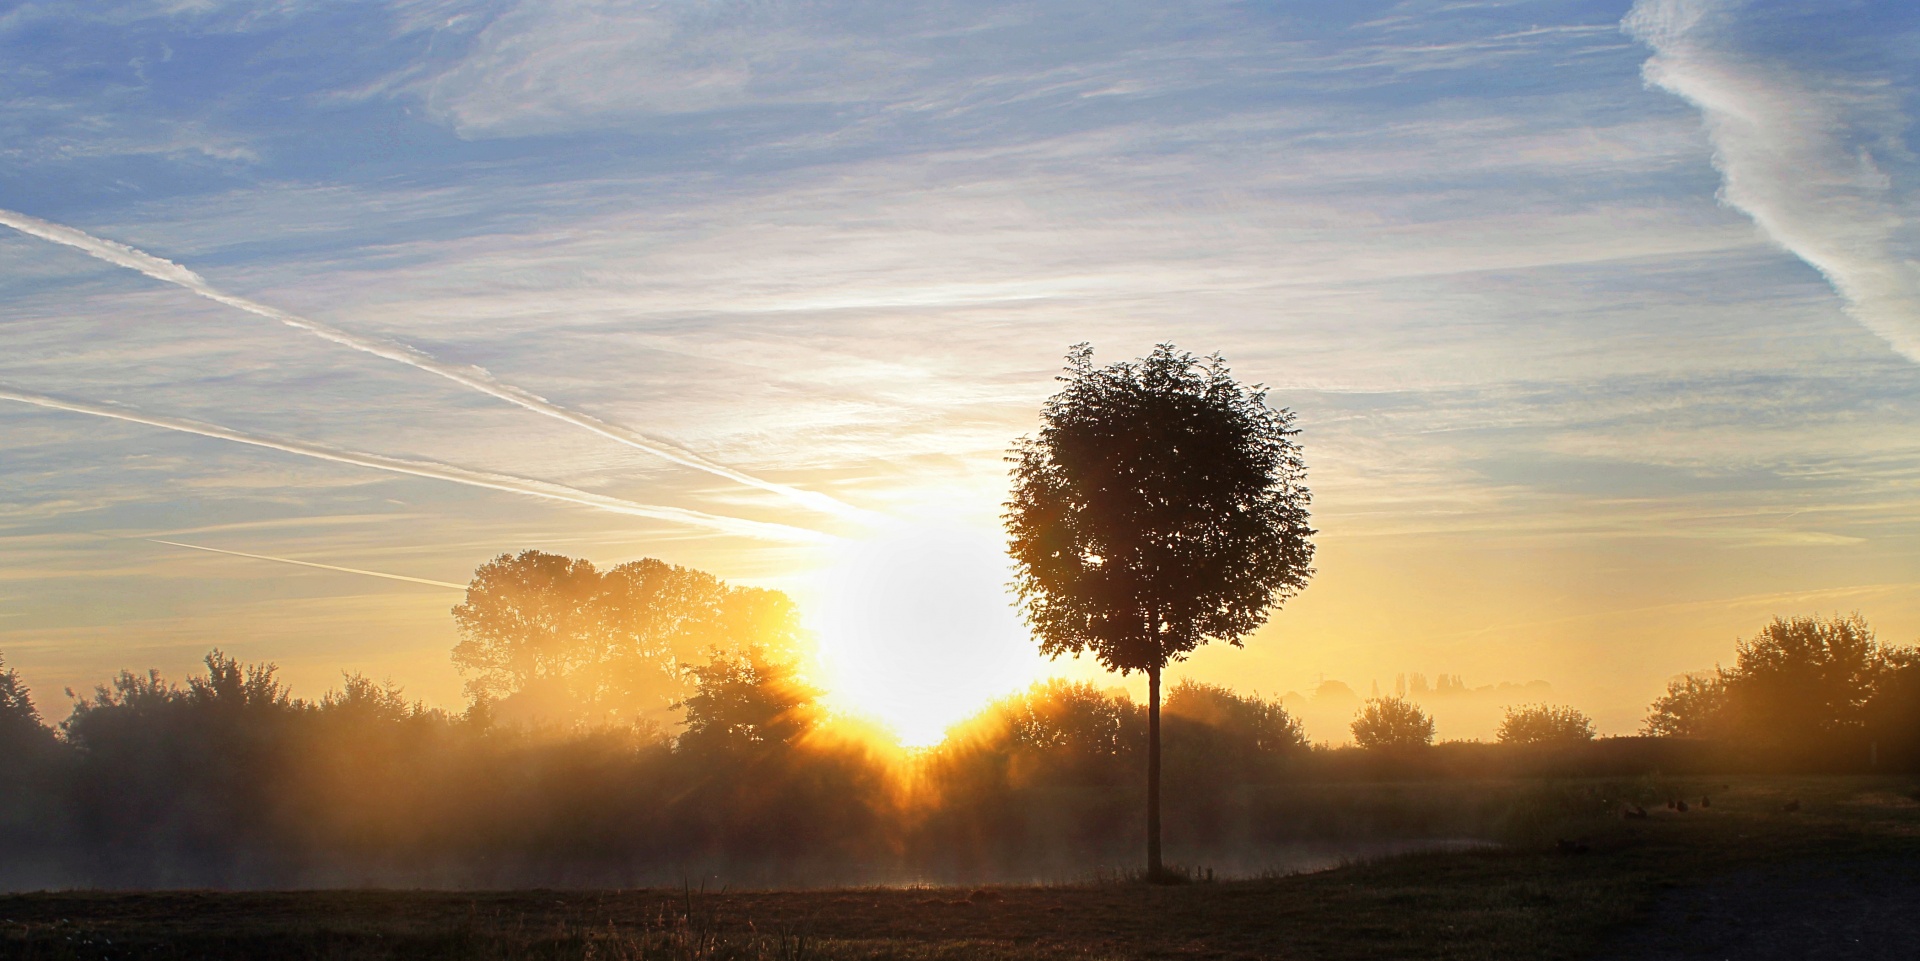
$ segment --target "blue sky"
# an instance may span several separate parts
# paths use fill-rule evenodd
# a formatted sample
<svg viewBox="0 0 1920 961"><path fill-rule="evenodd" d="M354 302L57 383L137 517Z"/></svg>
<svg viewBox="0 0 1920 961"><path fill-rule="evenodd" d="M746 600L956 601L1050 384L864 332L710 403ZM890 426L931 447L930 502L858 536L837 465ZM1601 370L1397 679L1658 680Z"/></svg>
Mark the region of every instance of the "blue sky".
<svg viewBox="0 0 1920 961"><path fill-rule="evenodd" d="M1245 651L1203 651L1193 674L1277 693L1336 676L1360 688L1401 671L1461 673L1470 684L1544 679L1614 732L1630 729L1670 674L1709 666L1772 615L1860 609L1894 642L1920 637L1920 294L1912 138L1920 15L1900 3L1243 3L208 2L0 6L0 207L98 240L0 231L0 389L69 406L0 401L0 646L57 716L62 685L87 686L122 666L184 671L209 645L280 663L304 693L319 694L343 667L388 676L436 702L457 702L446 589L169 547L147 537L456 583L494 552L536 546L612 562L650 555L814 597L834 562L820 544L610 510L610 501L859 537L863 522L790 496L797 489L909 523L936 520L992 537L1010 439L1030 429L1067 345L1084 340L1113 360L1166 340L1228 360L1301 414L1321 531L1320 575ZM288 451L290 445L465 471L457 482ZM362 342L359 349L233 305L233 297ZM186 420L282 445L280 450L179 430ZM560 419L578 414L656 447L652 453ZM545 412L473 388L475 378L541 399ZM194 272L201 288L153 277L162 259ZM669 448L783 491L659 456ZM402 344L440 372L376 354ZM146 274L100 240L143 251Z"/></svg>

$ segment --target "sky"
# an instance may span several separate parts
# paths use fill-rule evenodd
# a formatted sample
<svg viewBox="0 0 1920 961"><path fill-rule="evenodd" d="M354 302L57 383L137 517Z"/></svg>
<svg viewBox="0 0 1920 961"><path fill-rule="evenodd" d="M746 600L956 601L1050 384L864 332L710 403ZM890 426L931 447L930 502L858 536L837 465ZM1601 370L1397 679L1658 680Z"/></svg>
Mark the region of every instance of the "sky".
<svg viewBox="0 0 1920 961"><path fill-rule="evenodd" d="M497 553L535 547L610 564L651 556L795 594L822 640L823 678L845 707L889 718L914 738L1045 673L1105 679L1093 664L1039 661L1006 601L998 525L1011 441L1032 430L1069 346L1090 341L1100 361L1131 359L1163 341L1226 359L1299 417L1319 532L1315 580L1240 648L1208 646L1173 674L1276 696L1338 678L1363 695L1405 673L1459 675L1468 687L1541 681L1609 733L1631 733L1672 675L1712 667L1773 616L1861 611L1891 644L1920 641L1920 162L1908 144L1920 82L1920 9L1894 2L922 2L159 0L0 4L0 572L0 651L50 715L122 667L185 674L209 648L277 664L298 695L319 696L350 670L390 679L432 704L461 706L450 609L474 568ZM1487 737L1491 717L1440 714L1440 737ZM1344 724L1318 712L1308 733L1340 742Z"/></svg>

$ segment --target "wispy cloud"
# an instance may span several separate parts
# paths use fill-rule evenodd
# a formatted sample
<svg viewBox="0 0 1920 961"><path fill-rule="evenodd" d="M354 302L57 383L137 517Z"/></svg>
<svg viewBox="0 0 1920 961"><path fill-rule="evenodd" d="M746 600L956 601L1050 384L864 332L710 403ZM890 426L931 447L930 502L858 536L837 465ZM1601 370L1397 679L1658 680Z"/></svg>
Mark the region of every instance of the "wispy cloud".
<svg viewBox="0 0 1920 961"><path fill-rule="evenodd" d="M1722 176L1724 201L1751 216L1772 239L1823 274L1846 301L1850 315L1909 358L1920 363L1920 267L1901 240L1910 216L1897 199L1891 177L1875 157L1877 151L1902 150L1894 136L1906 125L1899 89L1871 80L1817 76L1790 63L1741 49L1734 27L1754 10L1731 0L1640 0L1625 21L1625 29L1654 50L1643 71L1648 82L1688 100L1701 110Z"/></svg>
<svg viewBox="0 0 1920 961"><path fill-rule="evenodd" d="M549 482L503 474L473 470L431 461L396 458L254 435L203 422L147 414L120 408L0 387L0 399L46 408L124 421L352 465L580 505L614 513L696 526L735 535L774 541L816 543L832 541L831 535L786 525L720 516L673 507L640 504Z"/></svg>
<svg viewBox="0 0 1920 961"><path fill-rule="evenodd" d="M552 3L522 4L491 23L475 38L473 50L456 66L424 83L428 108L449 118L464 136L511 135L565 129L581 119L630 116L636 113L676 113L732 105L739 102L752 74L743 52L683 30L677 21L690 18L691 8L616 0L562 0Z"/></svg>
<svg viewBox="0 0 1920 961"><path fill-rule="evenodd" d="M1302 413L1327 566L1265 644L1195 661L1196 677L1283 690L1320 671L1351 681L1367 660L1493 679L1547 677L1570 697L1642 708L1665 675L1707 663L1761 611L1683 606L1707 599L1888 583L1920 545L1920 371L1852 318L1897 315L1898 285L1874 271L1913 250L1901 219L1916 161L1900 152L1920 22L1903 4L1644 3L1668 33L1622 34L1623 2L1399 0L1388 4L985 0L964 4L447 0L252 5L236 2L173 16L157 5L29 4L36 29L0 34L0 95L17 109L0 138L0 203L160 252L262 302L430 354L725 464L906 516L938 504L992 527L1009 439L1030 430L1066 344L1091 339L1110 360L1165 339L1226 355ZM806 517L754 487L681 468L448 381L267 325L200 309L152 284L99 283L67 249L7 237L0 245L0 382L341 448L384 451L754 519ZM818 551L608 517L441 486L398 490L327 462L142 444L75 416L1 419L0 535L104 530L453 577L501 549L533 545L606 559L653 552L736 579L801 591ZM373 590L310 623L288 617L281 594L361 591L366 578L251 579L245 584L96 546L3 558L0 579L29 614L0 639L43 663L158 636L142 599L162 595L182 668L205 638L244 636L260 653L331 679L347 616L371 667L416 650L406 681L458 697L439 589ZM333 514L382 518L315 538L183 530ZM1912 638L1920 609L1896 593L1868 598L1888 636ZM1674 88L1641 77L1655 35ZM175 141L214 147L130 154L127 143ZM1825 267L1832 282L1775 248L1784 243ZM1781 612L1836 600L1780 595Z"/></svg>
<svg viewBox="0 0 1920 961"><path fill-rule="evenodd" d="M123 244L93 236L77 229L8 210L0 210L0 224L42 239L73 247L101 260L183 288L201 297L296 328L343 346L419 369L523 408L590 431L601 436L685 466L780 495L807 508L845 518L858 518L865 513L829 496L758 478L678 447L557 404L518 387L501 383L482 369L448 364L407 345L367 337L220 290L186 267Z"/></svg>
<svg viewBox="0 0 1920 961"><path fill-rule="evenodd" d="M464 591L468 585L403 575L260 554L236 551L156 538L143 538L149 542L173 547L336 572L353 574Z"/></svg>

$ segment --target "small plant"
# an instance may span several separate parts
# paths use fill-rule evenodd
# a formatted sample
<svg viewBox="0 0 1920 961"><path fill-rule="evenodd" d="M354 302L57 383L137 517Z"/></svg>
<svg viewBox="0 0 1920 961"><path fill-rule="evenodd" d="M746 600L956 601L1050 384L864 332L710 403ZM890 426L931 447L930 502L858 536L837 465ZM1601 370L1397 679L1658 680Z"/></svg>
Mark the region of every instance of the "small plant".
<svg viewBox="0 0 1920 961"><path fill-rule="evenodd" d="M1434 724L1430 717L1415 704L1401 697L1382 697L1368 700L1356 717L1351 727L1356 743L1363 749L1381 749L1430 746L1434 736Z"/></svg>
<svg viewBox="0 0 1920 961"><path fill-rule="evenodd" d="M1497 740L1504 744L1548 744L1592 741L1596 735L1591 718L1573 707L1539 704L1507 707L1497 734Z"/></svg>

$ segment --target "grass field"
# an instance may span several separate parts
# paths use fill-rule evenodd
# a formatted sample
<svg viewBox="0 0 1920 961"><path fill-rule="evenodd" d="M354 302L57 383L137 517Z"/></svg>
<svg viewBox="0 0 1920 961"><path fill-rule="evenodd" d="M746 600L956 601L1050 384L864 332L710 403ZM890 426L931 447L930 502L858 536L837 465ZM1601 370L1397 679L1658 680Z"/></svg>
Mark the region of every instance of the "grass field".
<svg viewBox="0 0 1920 961"><path fill-rule="evenodd" d="M167 893L58 892L0 896L0 956L39 959L490 959L1195 958L1462 959L1645 958L1913 958L1920 954L1920 783L1910 778L1696 778L1683 780L1559 781L1536 786L1502 848L1393 857L1312 874L1155 887L1119 880L1039 887L846 889L789 891L634 891ZM1624 801L1646 806L1646 819L1620 818ZM1689 801L1684 814L1665 806L1672 796Z"/></svg>

